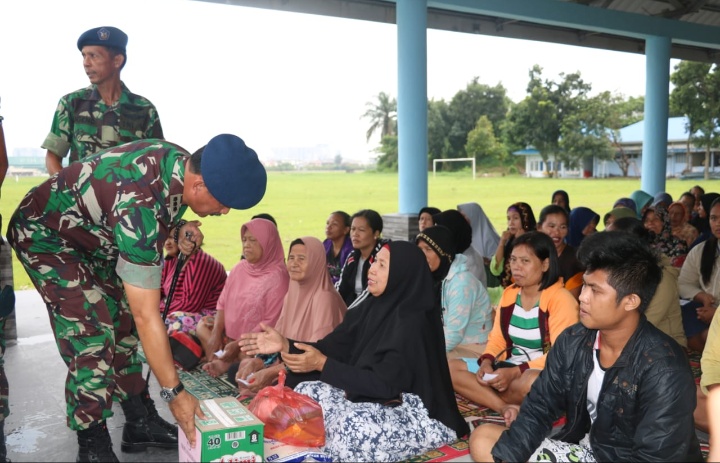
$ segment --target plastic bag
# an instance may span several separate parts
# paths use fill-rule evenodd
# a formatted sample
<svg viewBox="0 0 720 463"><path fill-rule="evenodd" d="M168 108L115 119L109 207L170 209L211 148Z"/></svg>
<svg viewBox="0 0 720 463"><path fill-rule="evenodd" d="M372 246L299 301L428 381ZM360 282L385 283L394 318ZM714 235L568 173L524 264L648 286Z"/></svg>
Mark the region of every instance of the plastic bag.
<svg viewBox="0 0 720 463"><path fill-rule="evenodd" d="M285 370L280 370L278 377L278 385L262 388L250 403L247 408L265 424L264 436L291 445L298 446L319 447L325 445L325 431L322 410L319 404L308 396L296 392L289 388L284 386L286 375Z"/></svg>

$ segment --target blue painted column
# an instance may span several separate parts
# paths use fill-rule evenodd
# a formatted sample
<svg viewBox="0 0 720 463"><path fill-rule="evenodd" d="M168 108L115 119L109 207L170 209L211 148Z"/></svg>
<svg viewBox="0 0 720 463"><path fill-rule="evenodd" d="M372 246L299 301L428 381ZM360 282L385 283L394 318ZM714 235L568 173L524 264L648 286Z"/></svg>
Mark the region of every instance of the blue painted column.
<svg viewBox="0 0 720 463"><path fill-rule="evenodd" d="M427 205L428 196L427 141L427 0L397 0L396 16L398 39L398 116L399 214L415 214L423 207Z"/></svg>
<svg viewBox="0 0 720 463"><path fill-rule="evenodd" d="M670 60L671 38L650 36L646 40L646 90L644 110L644 125L641 179L641 189L652 195L665 190L666 181L668 129Z"/></svg>

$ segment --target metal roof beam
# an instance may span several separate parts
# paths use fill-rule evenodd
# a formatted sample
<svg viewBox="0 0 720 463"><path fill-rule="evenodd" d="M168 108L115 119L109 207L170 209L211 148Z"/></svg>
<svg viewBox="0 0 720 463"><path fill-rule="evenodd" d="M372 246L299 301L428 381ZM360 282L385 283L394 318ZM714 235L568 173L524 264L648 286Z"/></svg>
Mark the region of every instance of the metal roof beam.
<svg viewBox="0 0 720 463"><path fill-rule="evenodd" d="M652 30L647 24L661 23L669 28L683 24L679 21L637 14L607 11L598 7L592 7L556 0L499 0L446 1L428 0L434 7L428 9L428 28L517 39L540 41L633 53L644 53L645 42L643 34L626 35L602 32L573 20L565 24L560 17L552 21L538 21L533 16L534 9L522 15L514 14L523 5L539 3L548 4L553 7L572 6L577 14L582 13L586 23L591 24L596 16L611 13L622 16L628 28L634 24L633 20L644 20L646 30ZM383 0L195 0L221 4L268 9L287 12L322 15L395 24L395 2ZM685 22L690 28L712 31L717 44L696 46L677 42L673 43L671 51L672 58L704 62L720 62L720 29ZM498 11L489 8L505 2L513 4L513 10ZM483 11L491 14L480 14L479 8L470 8L469 5L483 7ZM612 28L603 29L622 30L616 23ZM655 35L663 35L659 27ZM461 7L449 8L461 3Z"/></svg>
<svg viewBox="0 0 720 463"><path fill-rule="evenodd" d="M575 28L590 31L635 38L644 39L651 36L670 37L674 43L720 49L720 35L717 27L709 26L657 17L587 6L575 3L556 0L428 0L429 7L473 14L489 15L529 22L567 28Z"/></svg>

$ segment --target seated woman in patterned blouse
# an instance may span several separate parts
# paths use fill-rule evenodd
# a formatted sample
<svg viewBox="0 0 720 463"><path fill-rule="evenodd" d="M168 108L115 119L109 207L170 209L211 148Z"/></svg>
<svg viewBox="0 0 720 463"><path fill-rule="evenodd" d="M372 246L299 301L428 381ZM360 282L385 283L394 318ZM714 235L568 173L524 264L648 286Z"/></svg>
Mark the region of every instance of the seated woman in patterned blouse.
<svg viewBox="0 0 720 463"><path fill-rule="evenodd" d="M424 254L433 276L435 299L442 309L446 351L449 358L478 357L483 353L492 324L492 310L488 293L484 286L467 268L467 258L462 254L455 254L456 245L453 241L453 234L446 226L432 226L417 235L416 243Z"/></svg>

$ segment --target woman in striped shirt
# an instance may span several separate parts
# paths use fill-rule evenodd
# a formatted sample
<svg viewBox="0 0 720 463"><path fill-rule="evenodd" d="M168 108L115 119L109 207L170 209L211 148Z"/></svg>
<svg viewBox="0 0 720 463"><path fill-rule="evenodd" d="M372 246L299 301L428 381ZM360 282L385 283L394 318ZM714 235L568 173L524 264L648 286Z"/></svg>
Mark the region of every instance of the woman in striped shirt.
<svg viewBox="0 0 720 463"><path fill-rule="evenodd" d="M217 260L198 247L186 260L181 268L175 287L165 323L168 328L168 334L179 331L195 335L197 324L202 317L215 314L217 302L224 286L227 276L224 266ZM162 296L160 307L160 312L164 312L167 296L172 285L172 280L177 268L179 249L173 238L173 229L171 229L164 246L165 252L165 260L162 272L161 288Z"/></svg>
<svg viewBox="0 0 720 463"><path fill-rule="evenodd" d="M533 231L517 237L513 246L509 260L513 283L505 289L495 316L495 321L484 352L479 359L454 360L449 363L455 390L469 400L497 411L504 416L507 426L515 419L520 404L544 366L547 353L557 337L565 328L578 322L578 302L563 286L559 273L557 252L551 238L541 232Z"/></svg>

